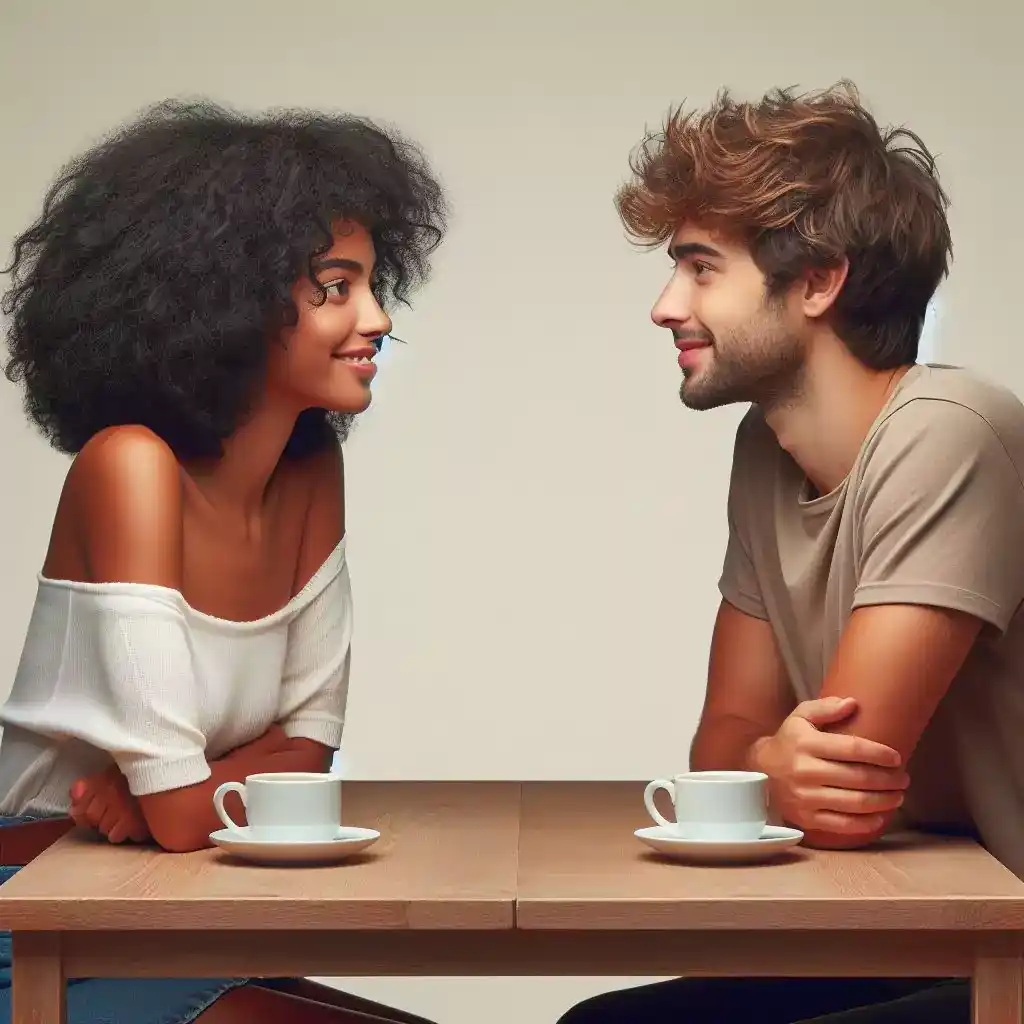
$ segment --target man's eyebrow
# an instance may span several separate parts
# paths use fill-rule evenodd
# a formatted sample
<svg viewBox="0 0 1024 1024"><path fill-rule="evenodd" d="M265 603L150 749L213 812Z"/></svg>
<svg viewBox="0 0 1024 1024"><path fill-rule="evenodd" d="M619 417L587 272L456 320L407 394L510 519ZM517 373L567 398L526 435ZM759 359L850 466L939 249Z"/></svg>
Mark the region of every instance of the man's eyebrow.
<svg viewBox="0 0 1024 1024"><path fill-rule="evenodd" d="M669 249L669 255L676 263L695 256L701 255L717 259L724 259L724 254L710 245L696 242L677 243Z"/></svg>
<svg viewBox="0 0 1024 1024"><path fill-rule="evenodd" d="M364 266L358 261L344 258L326 258L313 261L313 269L316 271L331 269L343 269L359 273L364 273Z"/></svg>

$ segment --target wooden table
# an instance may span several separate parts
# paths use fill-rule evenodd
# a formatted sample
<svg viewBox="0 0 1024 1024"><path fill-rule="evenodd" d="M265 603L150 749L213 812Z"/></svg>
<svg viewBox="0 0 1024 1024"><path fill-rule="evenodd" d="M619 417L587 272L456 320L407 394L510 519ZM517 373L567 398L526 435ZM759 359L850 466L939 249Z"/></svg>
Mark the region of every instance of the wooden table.
<svg viewBox="0 0 1024 1024"><path fill-rule="evenodd" d="M346 783L345 820L381 829L383 839L356 862L336 867L300 869L258 867L235 862L218 850L171 857L141 848L111 847L71 833L0 888L0 927L14 931L14 1024L62 1024L64 978L87 976L680 975L973 976L976 1024L1021 1024L1024 993L1024 884L970 841L898 836L869 851L838 853L803 850L762 866L692 867L659 860L631 835L646 822L641 783Z"/></svg>

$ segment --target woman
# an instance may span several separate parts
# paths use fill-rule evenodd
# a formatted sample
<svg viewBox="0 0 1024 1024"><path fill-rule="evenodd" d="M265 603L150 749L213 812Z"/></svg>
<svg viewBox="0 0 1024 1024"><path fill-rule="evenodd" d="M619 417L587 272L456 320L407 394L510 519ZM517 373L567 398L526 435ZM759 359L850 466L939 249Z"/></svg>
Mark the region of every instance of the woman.
<svg viewBox="0 0 1024 1024"><path fill-rule="evenodd" d="M2 304L10 318L8 378L23 383L28 413L56 448L75 455L60 498L17 678L0 718L5 726L0 751L0 845L39 829L34 819L68 817L117 843L154 841L168 851L195 851L219 825L211 799L217 784L258 771L324 771L341 737L348 682L351 609L346 561L341 440L370 399L375 356L392 328L386 307L424 279L444 229L446 201L426 162L410 144L362 119L297 111L249 118L210 104L165 102L68 165L48 195L41 216L15 243L12 286ZM116 1020L124 1024L403 1020L418 1019L303 981L161 980L71 982L68 993L69 1024Z"/></svg>

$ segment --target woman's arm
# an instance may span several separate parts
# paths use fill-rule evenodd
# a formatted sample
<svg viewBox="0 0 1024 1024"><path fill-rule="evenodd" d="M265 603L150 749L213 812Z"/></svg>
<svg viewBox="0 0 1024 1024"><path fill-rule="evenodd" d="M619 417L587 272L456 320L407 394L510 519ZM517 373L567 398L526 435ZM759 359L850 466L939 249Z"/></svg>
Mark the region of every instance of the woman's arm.
<svg viewBox="0 0 1024 1024"><path fill-rule="evenodd" d="M183 505L180 470L176 457L160 439L143 428L127 427L98 434L79 455L74 466L82 548L91 579L96 582L135 582L153 585L181 593L183 580ZM265 736L221 759L203 766L200 740L185 702L188 696L169 678L147 677L149 691L134 713L145 718L145 728L164 737L167 762L152 762L136 753L119 765L138 795L138 805L154 840L167 850L182 851L207 846L209 833L222 826L211 804L214 790L225 781L243 781L246 775L264 771L326 771L334 736L302 734L316 731L295 712L282 716L279 726L285 737ZM299 564L299 588L337 545L343 531L340 450L310 458L307 465L309 502ZM172 789L159 782L172 771L184 780ZM305 718L326 715L319 707ZM184 733L175 733L179 722L188 727ZM151 702L159 694L159 708Z"/></svg>
<svg viewBox="0 0 1024 1024"><path fill-rule="evenodd" d="M264 734L249 743L240 745L216 760L224 761L242 758L250 758L258 755L274 753L284 749L288 741L287 733L276 723L270 726Z"/></svg>
<svg viewBox="0 0 1024 1024"><path fill-rule="evenodd" d="M105 771L77 780L71 788L71 816L79 826L95 829L111 842L117 844L127 841L142 843L153 838L147 819L137 798L130 793L126 779L115 764ZM240 782L247 775L266 770L278 770L279 759L271 762L272 768L264 767L271 756L292 751L295 746L280 726L275 724L254 741L240 746L210 764L216 773L225 765ZM213 827L220 827L219 818ZM166 834L167 830L161 827L161 833Z"/></svg>
<svg viewBox="0 0 1024 1024"><path fill-rule="evenodd" d="M203 782L190 786L142 796L137 800L152 835L162 848L171 852L188 852L209 846L209 834L224 827L213 806L213 795L218 786L228 781L244 782L247 775L263 772L324 772L329 769L332 750L307 739L290 739L283 748L271 752L241 753L211 763L211 776Z"/></svg>

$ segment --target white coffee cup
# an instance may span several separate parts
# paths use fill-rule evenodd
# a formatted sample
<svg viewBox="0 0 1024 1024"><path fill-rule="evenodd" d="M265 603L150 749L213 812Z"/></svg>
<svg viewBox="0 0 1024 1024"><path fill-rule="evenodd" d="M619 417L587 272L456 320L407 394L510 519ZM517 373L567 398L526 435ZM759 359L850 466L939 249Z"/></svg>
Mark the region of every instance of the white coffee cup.
<svg viewBox="0 0 1024 1024"><path fill-rule="evenodd" d="M761 836L767 821L767 776L759 772L737 771L698 771L679 774L670 779L657 779L647 785L644 796L645 806L656 822L680 837L701 841L738 842L756 840ZM655 795L662 788L672 796L676 820L671 822L661 814L655 804Z"/></svg>
<svg viewBox="0 0 1024 1024"><path fill-rule="evenodd" d="M233 781L222 784L214 791L213 802L218 815L229 830L242 833L244 828L233 821L224 806L225 797L231 792L239 793L246 811L248 827L244 834L253 839L275 841L321 841L333 839L339 834L341 823L341 778L327 774L296 772L270 772L248 775L244 784Z"/></svg>

